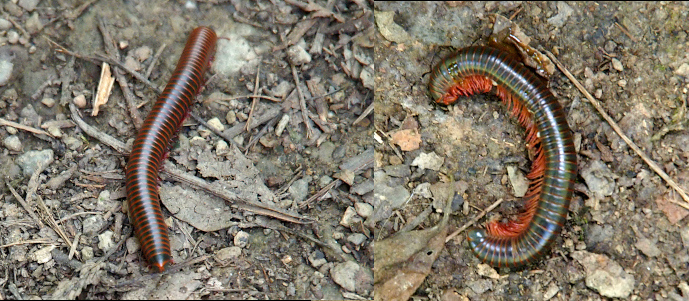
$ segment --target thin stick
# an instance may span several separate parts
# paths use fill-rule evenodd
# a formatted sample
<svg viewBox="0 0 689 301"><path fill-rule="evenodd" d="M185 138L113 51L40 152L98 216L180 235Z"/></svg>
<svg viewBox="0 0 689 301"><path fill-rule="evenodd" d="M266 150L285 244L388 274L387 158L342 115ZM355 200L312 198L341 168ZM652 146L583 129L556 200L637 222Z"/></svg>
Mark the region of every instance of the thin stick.
<svg viewBox="0 0 689 301"><path fill-rule="evenodd" d="M259 90L260 84L259 86L260 76L259 78L261 68L260 59L259 60L259 64L257 68L257 72L255 81L254 90L254 94L252 97L252 102L249 114L246 123L246 130L249 131L249 126L252 118L256 103L257 103L259 98L256 96L259 94Z"/></svg>
<svg viewBox="0 0 689 301"><path fill-rule="evenodd" d="M324 195L336 186L339 186L342 182L342 180L338 179L336 179L324 187L318 192L303 202L303 203L299 204L299 208L302 209L306 208L308 206L312 203L317 199Z"/></svg>
<svg viewBox="0 0 689 301"><path fill-rule="evenodd" d="M117 66L147 85L159 94L162 94L162 89L148 80L148 79L139 73L124 66L124 64L116 60L106 56L102 54L97 54L97 56L90 56L71 51L46 37L45 38L47 41L57 47L59 52L65 53L80 59L86 60L94 64L98 65L98 62L106 62Z"/></svg>
<svg viewBox="0 0 689 301"><path fill-rule="evenodd" d="M126 80L120 68L114 68L114 72L117 81L123 93L130 116L137 131L141 128L143 121L136 105L137 101L134 95L129 88ZM102 34L106 51L110 56L114 56L117 61L119 61L120 57L116 47L115 42L110 35L105 20L101 18L99 21L98 26Z"/></svg>
<svg viewBox="0 0 689 301"><path fill-rule="evenodd" d="M269 122L265 124L263 128L259 131L259 133L254 136L247 145L245 149L244 150L244 154L247 155L249 151L259 140L262 137L267 133L268 129L274 127L277 122L278 122L279 116L277 116L274 118Z"/></svg>
<svg viewBox="0 0 689 301"><path fill-rule="evenodd" d="M205 127L206 128L210 130L217 135L222 138L226 141L232 144L237 145L237 144L232 138L234 137L231 137L211 126L204 120L199 116L192 112L189 112L190 116Z"/></svg>
<svg viewBox="0 0 689 301"><path fill-rule="evenodd" d="M54 137L47 132L31 127L27 126L14 122L9 121L2 118L0 118L0 126L11 126L15 128L27 131L36 134L43 134L52 137Z"/></svg>
<svg viewBox="0 0 689 301"><path fill-rule="evenodd" d="M28 240L11 243L3 245L0 245L0 249L18 245L27 244L43 244L54 243L56 242L45 239L38 239L36 240Z"/></svg>
<svg viewBox="0 0 689 301"><path fill-rule="evenodd" d="M144 75L146 78L150 78L150 75L156 64L160 56L167 45L164 42L159 48L153 58L146 71Z"/></svg>
<svg viewBox="0 0 689 301"><path fill-rule="evenodd" d="M625 27L624 27L620 24L617 22L613 23L626 35L634 42L638 42L638 40L627 31Z"/></svg>
<svg viewBox="0 0 689 301"><path fill-rule="evenodd" d="M293 64L290 64L297 91L300 98L300 105L302 118L307 130L307 139L309 139L313 136L311 125L310 127L308 115L306 110L307 110L304 96L300 87L299 79L296 68Z"/></svg>
<svg viewBox="0 0 689 301"><path fill-rule="evenodd" d="M365 110L362 114L362 115L357 118L352 124L353 125L355 125L372 113L374 108L374 104L372 102Z"/></svg>
<svg viewBox="0 0 689 301"><path fill-rule="evenodd" d="M446 243L450 241L455 236L462 232L474 224L481 218L486 214L494 209L498 206L503 202L503 199L499 199L483 211L478 215L448 236L446 237L445 241Z"/></svg>
<svg viewBox="0 0 689 301"><path fill-rule="evenodd" d="M548 51L545 52L558 67L574 84L589 101L603 118L606 120L613 129L632 150L648 164L650 168L654 171L674 189L681 195L685 202L689 203L689 197L679 185L673 180L651 159L643 152L638 147L622 130L616 123L604 110L600 104L581 84L553 54ZM669 201L682 207L689 210L689 205L675 201L671 199Z"/></svg>
<svg viewBox="0 0 689 301"><path fill-rule="evenodd" d="M36 222L39 226L39 228L43 228L43 224L36 214L35 214L31 208L9 183L9 182L6 181L6 185L9 189L12 194L15 198L29 214Z"/></svg>

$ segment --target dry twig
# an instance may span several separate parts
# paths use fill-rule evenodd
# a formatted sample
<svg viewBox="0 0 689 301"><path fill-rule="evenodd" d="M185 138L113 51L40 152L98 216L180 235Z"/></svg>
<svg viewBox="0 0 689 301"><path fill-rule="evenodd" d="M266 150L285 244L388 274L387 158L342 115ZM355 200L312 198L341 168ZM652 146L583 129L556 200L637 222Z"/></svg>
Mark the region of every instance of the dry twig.
<svg viewBox="0 0 689 301"><path fill-rule="evenodd" d="M458 229L451 234L446 237L445 241L446 243L448 242L457 235L466 229L474 224L481 218L486 214L494 209L498 206L503 202L503 199L499 199L490 206L484 210L478 215Z"/></svg>
<svg viewBox="0 0 689 301"><path fill-rule="evenodd" d="M617 124L605 111L601 105L581 84L553 54L548 51L545 52L548 56L557 66L572 82L588 100L613 129L632 150L648 164L650 168L654 171L674 189L681 195L685 202L689 203L689 197L681 187L672 179L651 159L627 136ZM686 209L689 210L689 205L669 199L669 201Z"/></svg>
<svg viewBox="0 0 689 301"><path fill-rule="evenodd" d="M290 64L297 91L300 99L300 103L301 113L307 132L307 139L310 139L313 135L313 131L309 122L308 114L306 106L305 98L301 89L300 84L299 77L297 73L296 67L292 64Z"/></svg>

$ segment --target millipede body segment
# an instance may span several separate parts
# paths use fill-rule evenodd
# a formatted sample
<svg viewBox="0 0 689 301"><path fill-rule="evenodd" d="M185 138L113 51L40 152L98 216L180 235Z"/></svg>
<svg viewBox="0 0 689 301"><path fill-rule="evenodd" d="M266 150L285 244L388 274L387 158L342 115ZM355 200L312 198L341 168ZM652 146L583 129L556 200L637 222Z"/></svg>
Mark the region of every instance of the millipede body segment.
<svg viewBox="0 0 689 301"><path fill-rule="evenodd" d="M429 94L436 102L447 105L456 101L458 97L493 91L504 101L526 131L527 146L536 152L531 171L527 176L530 181L529 189L524 197L526 210L519 215L516 220L504 224L497 222L490 222L485 229L471 229L467 235L470 247L475 255L482 261L497 267L519 267L532 262L542 256L559 234L565 222L573 192L573 186L577 173L577 160L571 132L562 107L547 87L546 83L508 53L489 47L478 46L465 48L441 62L432 71L429 83Z"/></svg>
<svg viewBox="0 0 689 301"><path fill-rule="evenodd" d="M217 40L215 32L208 27L198 27L190 34L176 68L163 92L158 98L137 135L126 168L126 187L130 218L136 235L140 242L143 254L152 269L158 272L164 271L172 262L168 232L161 209L158 191L159 179L158 173L172 139L176 136L189 109L204 80L204 76Z"/></svg>

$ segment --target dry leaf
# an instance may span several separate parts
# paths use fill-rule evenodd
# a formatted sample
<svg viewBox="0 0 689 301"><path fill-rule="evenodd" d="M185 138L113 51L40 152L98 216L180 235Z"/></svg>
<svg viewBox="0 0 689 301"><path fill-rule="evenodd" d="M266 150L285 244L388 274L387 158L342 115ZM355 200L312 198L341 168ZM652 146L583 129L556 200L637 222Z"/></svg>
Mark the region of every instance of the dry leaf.
<svg viewBox="0 0 689 301"><path fill-rule="evenodd" d="M420 135L417 129L407 129L405 130L401 130L396 132L391 135L392 142L400 146L402 151L412 151L417 149L420 147L421 139Z"/></svg>
<svg viewBox="0 0 689 301"><path fill-rule="evenodd" d="M678 197L676 193L665 193L664 195L656 199L656 202L658 206L666 215L671 224L675 225L679 221L688 215L689 215L689 211L685 209L670 202L670 198L674 198L674 200L680 202L684 201Z"/></svg>

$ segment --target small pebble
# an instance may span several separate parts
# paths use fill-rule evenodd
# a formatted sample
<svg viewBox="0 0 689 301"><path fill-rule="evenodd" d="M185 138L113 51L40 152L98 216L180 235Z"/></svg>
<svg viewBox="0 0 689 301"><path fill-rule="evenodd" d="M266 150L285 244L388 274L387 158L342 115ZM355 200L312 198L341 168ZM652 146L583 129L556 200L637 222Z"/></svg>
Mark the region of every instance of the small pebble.
<svg viewBox="0 0 689 301"><path fill-rule="evenodd" d="M17 3L17 5L29 12L34 11L37 6L40 1L41 0L19 0Z"/></svg>
<svg viewBox="0 0 689 301"><path fill-rule="evenodd" d="M229 152L229 145L223 140L219 140L216 145L215 150L216 148L216 155L219 156L224 156L228 154Z"/></svg>
<svg viewBox="0 0 689 301"><path fill-rule="evenodd" d="M203 138L206 138L210 136L212 132L209 129L202 127L198 129L198 131L199 135Z"/></svg>
<svg viewBox="0 0 689 301"><path fill-rule="evenodd" d="M26 29L30 34L34 34L37 33L43 29L43 25L41 21L37 12L36 12L32 14L32 15L26 22Z"/></svg>
<svg viewBox="0 0 689 301"><path fill-rule="evenodd" d="M355 245L360 246L367 238L364 234L360 233L356 233L352 234L347 237L347 241L350 242Z"/></svg>
<svg viewBox="0 0 689 301"><path fill-rule="evenodd" d="M248 244L250 236L247 232L241 231L239 231L234 237L234 245L241 248L246 247Z"/></svg>
<svg viewBox="0 0 689 301"><path fill-rule="evenodd" d="M230 110L226 115L226 122L230 125L234 124L237 120L236 115L234 110Z"/></svg>
<svg viewBox="0 0 689 301"><path fill-rule="evenodd" d="M341 225L345 227L348 227L353 224L359 221L360 218L357 215L356 210L352 207L351 206L346 209L340 222L340 226Z"/></svg>
<svg viewBox="0 0 689 301"><path fill-rule="evenodd" d="M142 46L133 51L135 52L131 55L135 58L140 62L142 62L146 60L150 57L152 53L152 49L150 47L146 46Z"/></svg>
<svg viewBox="0 0 689 301"><path fill-rule="evenodd" d="M136 253L140 249L140 245L137 239L133 237L129 237L125 242L125 245L128 252L128 254L132 254Z"/></svg>
<svg viewBox="0 0 689 301"><path fill-rule="evenodd" d="M44 105L49 108L52 108L55 104L56 103L54 99L52 98L45 98L40 102Z"/></svg>
<svg viewBox="0 0 689 301"><path fill-rule="evenodd" d="M618 85L621 87L626 87L627 81L623 79L618 81Z"/></svg>
<svg viewBox="0 0 689 301"><path fill-rule="evenodd" d="M299 45L292 45L287 51L287 56L291 63L298 66L304 64L311 62L311 56L304 48Z"/></svg>
<svg viewBox="0 0 689 301"><path fill-rule="evenodd" d="M0 31L4 31L9 30L13 26L11 22L3 18L0 18Z"/></svg>
<svg viewBox="0 0 689 301"><path fill-rule="evenodd" d="M118 45L120 49L124 49L128 47L128 41L124 40L120 40L122 41L119 41Z"/></svg>
<svg viewBox="0 0 689 301"><path fill-rule="evenodd" d="M52 245L45 247L38 250L33 253L29 254L28 258L33 261L35 261L40 264L46 263L52 259L52 250L56 248L56 246Z"/></svg>
<svg viewBox="0 0 689 301"><path fill-rule="evenodd" d="M98 236L99 241L98 244L99 249L106 252L116 245L115 244L113 240L114 231L108 230Z"/></svg>
<svg viewBox="0 0 689 301"><path fill-rule="evenodd" d="M89 246L84 246L81 252L83 260L89 260L93 258L94 256L93 248Z"/></svg>
<svg viewBox="0 0 689 301"><path fill-rule="evenodd" d="M620 72L624 70L622 63L616 58L612 58L612 66L615 70L620 71Z"/></svg>
<svg viewBox="0 0 689 301"><path fill-rule="evenodd" d="M127 56L125 59L124 66L132 70L137 71L141 70L142 67L140 63L134 58L130 56Z"/></svg>
<svg viewBox="0 0 689 301"><path fill-rule="evenodd" d="M6 137L3 141L3 143L7 149L11 151L18 152L22 150L22 145L20 140L17 135L13 135Z"/></svg>
<svg viewBox="0 0 689 301"><path fill-rule="evenodd" d="M237 111L239 112L235 112L237 119L242 122L246 121L248 119L248 115L241 111Z"/></svg>
<svg viewBox="0 0 689 301"><path fill-rule="evenodd" d="M18 133L18 130L15 128L10 126L6 126L5 128L10 135L14 135Z"/></svg>
<svg viewBox="0 0 689 301"><path fill-rule="evenodd" d="M220 118L214 117L208 121L208 125L214 129L221 132L225 130L224 126L219 119Z"/></svg>
<svg viewBox="0 0 689 301"><path fill-rule="evenodd" d="M78 95L73 99L74 104L78 107L83 109L84 108L86 107L86 99L84 95L82 94Z"/></svg>
<svg viewBox="0 0 689 301"><path fill-rule="evenodd" d="M355 209L358 215L364 218L367 218L372 214L373 210L373 206L369 204L360 202L358 202L354 204Z"/></svg>
<svg viewBox="0 0 689 301"><path fill-rule="evenodd" d="M53 137L57 138L61 138L63 136L61 131L59 127L52 125L48 127L48 133L50 133Z"/></svg>
<svg viewBox="0 0 689 301"><path fill-rule="evenodd" d="M234 246L230 247L224 248L216 252L216 258L221 261L225 261L236 258L240 256L241 256L241 248L237 246Z"/></svg>
<svg viewBox="0 0 689 301"><path fill-rule="evenodd" d="M0 86L3 86L9 82L12 73L13 67L15 65L8 60L0 60Z"/></svg>
<svg viewBox="0 0 689 301"><path fill-rule="evenodd" d="M63 143L71 150L76 150L80 148L83 144L82 140L69 136L65 136L63 139Z"/></svg>
<svg viewBox="0 0 689 301"><path fill-rule="evenodd" d="M11 44L16 44L19 40L19 35L16 31L12 30L9 30L7 33L8 42Z"/></svg>

